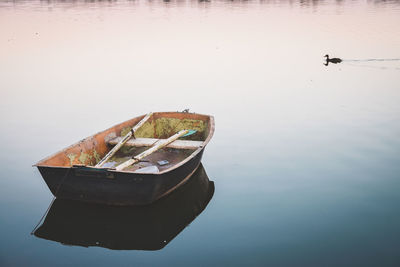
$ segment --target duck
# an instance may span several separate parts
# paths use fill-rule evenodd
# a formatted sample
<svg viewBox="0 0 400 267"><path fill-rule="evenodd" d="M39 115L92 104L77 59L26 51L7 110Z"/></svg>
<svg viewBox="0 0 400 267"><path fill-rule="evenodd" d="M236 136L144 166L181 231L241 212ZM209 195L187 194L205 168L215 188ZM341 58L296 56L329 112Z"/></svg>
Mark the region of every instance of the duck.
<svg viewBox="0 0 400 267"><path fill-rule="evenodd" d="M326 64L325 62L326 67L329 63L338 64L336 63L341 63L342 61L342 59L338 58L329 58L329 57L328 53L326 56L325 54L326 60Z"/></svg>

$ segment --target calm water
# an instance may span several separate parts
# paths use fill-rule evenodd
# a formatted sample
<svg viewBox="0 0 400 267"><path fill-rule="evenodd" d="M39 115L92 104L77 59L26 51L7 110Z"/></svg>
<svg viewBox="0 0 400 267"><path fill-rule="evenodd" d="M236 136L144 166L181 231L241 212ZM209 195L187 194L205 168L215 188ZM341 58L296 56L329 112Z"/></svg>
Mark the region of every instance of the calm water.
<svg viewBox="0 0 400 267"><path fill-rule="evenodd" d="M400 266L400 26L400 1L361 1L170 1L0 1L0 94L1 140L0 219L1 223L0 266L86 265L121 266L221 266L244 265L295 266ZM67 246L30 235L31 231L51 202L52 196L37 170L30 166L46 156L89 135L132 117L152 111L181 110L186 108L198 113L213 114L216 120L216 134L205 151L203 164L210 180L215 181L215 193L206 209L162 249L155 251L131 250L113 250L97 247ZM345 59L341 64L324 66L323 55L328 54Z"/></svg>

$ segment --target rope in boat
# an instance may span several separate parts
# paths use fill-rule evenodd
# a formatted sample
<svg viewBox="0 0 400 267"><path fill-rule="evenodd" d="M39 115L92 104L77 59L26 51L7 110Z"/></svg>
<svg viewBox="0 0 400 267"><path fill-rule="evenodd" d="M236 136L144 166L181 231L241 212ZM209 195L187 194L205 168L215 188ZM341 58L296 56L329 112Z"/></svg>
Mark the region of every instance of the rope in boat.
<svg viewBox="0 0 400 267"><path fill-rule="evenodd" d="M39 221L33 229L30 234L33 235L34 233L38 228L41 224L44 219L47 215L52 205L56 199L56 197L62 185L68 176L69 173L71 169L70 167L62 179L61 183L58 185L57 190L56 190L52 200L49 205L45 212L42 216Z"/></svg>

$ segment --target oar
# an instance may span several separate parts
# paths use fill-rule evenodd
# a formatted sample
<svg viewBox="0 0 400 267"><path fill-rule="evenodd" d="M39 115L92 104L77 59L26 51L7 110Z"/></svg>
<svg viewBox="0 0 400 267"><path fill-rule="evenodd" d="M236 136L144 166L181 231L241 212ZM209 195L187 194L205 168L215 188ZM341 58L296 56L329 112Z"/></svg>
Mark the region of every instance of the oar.
<svg viewBox="0 0 400 267"><path fill-rule="evenodd" d="M133 136L134 136L135 131L141 127L151 116L154 113L150 112L138 123L133 127L129 133L124 136L119 143L114 146L113 149L110 150L103 159L96 164L95 167L102 167L121 147Z"/></svg>
<svg viewBox="0 0 400 267"><path fill-rule="evenodd" d="M167 139L158 142L152 147L138 155L126 161L119 165L115 168L118 172L129 166L134 164L138 162L142 159L151 154L164 147L178 139L179 137L188 136L193 134L197 131L195 130L182 130Z"/></svg>

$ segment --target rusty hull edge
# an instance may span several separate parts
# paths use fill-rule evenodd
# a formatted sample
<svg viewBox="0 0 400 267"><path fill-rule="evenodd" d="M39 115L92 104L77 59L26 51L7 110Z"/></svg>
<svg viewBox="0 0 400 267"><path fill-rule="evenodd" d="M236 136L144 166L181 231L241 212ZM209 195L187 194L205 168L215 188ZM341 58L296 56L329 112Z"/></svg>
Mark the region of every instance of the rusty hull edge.
<svg viewBox="0 0 400 267"><path fill-rule="evenodd" d="M74 200L111 205L118 205L122 206L135 205L147 205L167 195L185 183L195 171L200 164L204 149L200 149L202 150L184 164L168 172L161 174L140 174L125 172L108 171L108 170L88 175L80 173L78 168L42 166L37 166L42 176L53 195L58 198Z"/></svg>

